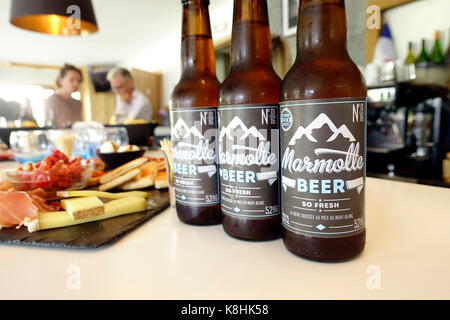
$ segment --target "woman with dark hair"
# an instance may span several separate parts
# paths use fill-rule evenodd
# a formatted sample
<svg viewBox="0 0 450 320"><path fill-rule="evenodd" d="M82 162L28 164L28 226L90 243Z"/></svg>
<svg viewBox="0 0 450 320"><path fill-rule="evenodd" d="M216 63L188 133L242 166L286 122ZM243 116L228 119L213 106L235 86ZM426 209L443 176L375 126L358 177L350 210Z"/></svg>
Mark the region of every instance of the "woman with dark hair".
<svg viewBox="0 0 450 320"><path fill-rule="evenodd" d="M73 99L71 95L79 90L79 87L82 80L82 74L80 70L73 65L65 64L63 68L60 71L56 84L60 88L58 92L49 97L45 102L46 116L46 124L56 128L65 128L69 127L74 123L78 121L82 121L82 106L80 101Z"/></svg>

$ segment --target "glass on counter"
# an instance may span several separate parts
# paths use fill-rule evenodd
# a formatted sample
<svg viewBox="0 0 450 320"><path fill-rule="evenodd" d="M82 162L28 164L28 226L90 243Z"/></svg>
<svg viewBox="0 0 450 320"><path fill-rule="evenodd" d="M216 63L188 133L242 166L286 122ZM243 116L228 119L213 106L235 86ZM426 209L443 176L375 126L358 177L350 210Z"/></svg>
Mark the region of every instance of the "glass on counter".
<svg viewBox="0 0 450 320"><path fill-rule="evenodd" d="M62 152L70 158L72 158L72 157L76 135L74 131L70 130L50 130L49 132L50 138L54 144L56 148Z"/></svg>
<svg viewBox="0 0 450 320"><path fill-rule="evenodd" d="M15 131L11 132L10 139L10 143L11 149L14 155L14 159L20 164L28 162L38 162L44 159L48 155L49 155L55 144L50 139L49 131L43 130L33 130L31 131Z"/></svg>
<svg viewBox="0 0 450 320"><path fill-rule="evenodd" d="M75 154L83 157L84 159L95 158L97 157L96 153L100 148L103 143L107 141L112 141L118 146L123 146L129 144L129 139L128 134L126 128L122 127L115 127L111 128L91 128L84 130L80 130L76 131L75 149L74 152Z"/></svg>
<svg viewBox="0 0 450 320"><path fill-rule="evenodd" d="M72 159L79 156L84 159L97 158L95 153L105 141L112 141L118 146L129 145L129 140L126 128L120 127L113 128L98 128L76 129L50 130L42 130L12 131L10 138L10 145L16 161L20 164L31 162L35 163L40 161L50 154L55 147Z"/></svg>

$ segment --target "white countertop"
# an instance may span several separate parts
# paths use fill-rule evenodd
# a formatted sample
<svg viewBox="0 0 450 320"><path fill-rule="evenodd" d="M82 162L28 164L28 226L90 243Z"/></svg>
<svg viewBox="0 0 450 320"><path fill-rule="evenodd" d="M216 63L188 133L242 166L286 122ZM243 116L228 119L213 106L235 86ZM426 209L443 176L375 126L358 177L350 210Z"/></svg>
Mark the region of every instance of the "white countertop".
<svg viewBox="0 0 450 320"><path fill-rule="evenodd" d="M281 240L266 242L247 242L231 238L224 233L221 226L203 227L193 227L179 222L173 209L167 209L113 245L94 250L77 250L0 245L0 299L239 299L450 299L450 189L418 185L368 178L367 189L367 245L362 255L349 262L328 264L308 261L293 255L285 249ZM381 288L369 289L367 283L371 274L367 273L367 269L380 271L380 282L368 282L381 284ZM79 269L79 290L75 275Z"/></svg>

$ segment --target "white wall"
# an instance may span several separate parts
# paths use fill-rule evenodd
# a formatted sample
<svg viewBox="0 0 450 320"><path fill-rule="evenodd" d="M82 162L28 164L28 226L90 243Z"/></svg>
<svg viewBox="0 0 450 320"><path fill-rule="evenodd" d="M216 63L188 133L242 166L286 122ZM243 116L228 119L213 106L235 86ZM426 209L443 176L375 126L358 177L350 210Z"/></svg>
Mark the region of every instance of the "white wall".
<svg viewBox="0 0 450 320"><path fill-rule="evenodd" d="M0 84L29 84L36 85L34 84L47 85L55 85L56 80L58 75L58 70L46 69L22 68L18 67L0 66Z"/></svg>
<svg viewBox="0 0 450 320"><path fill-rule="evenodd" d="M129 68L135 68L150 72L163 72L162 82L162 106L168 106L169 102L170 94L179 79L181 65L180 58L181 32L181 26L179 26L180 32L169 33L160 41L150 46L146 49L123 63L123 66Z"/></svg>
<svg viewBox="0 0 450 320"><path fill-rule="evenodd" d="M168 106L171 92L179 80L181 69L181 57L180 59L182 10L180 3L179 11L175 14L171 14L170 19L173 22L170 29L164 29L165 34L159 42L153 43L146 49L138 53L123 63L123 66L129 68L136 68L151 72L163 72L162 97L162 106ZM233 0L211 1L210 8L210 15L213 40L216 41L231 35L233 7Z"/></svg>
<svg viewBox="0 0 450 320"><path fill-rule="evenodd" d="M445 53L449 44L450 18L450 0L420 0L391 9L386 11L385 16L385 21L389 24L396 49L398 59L404 59L407 54L408 42L413 41L416 55L421 48L421 39L427 39L428 49L430 52L434 43L434 31L438 29L441 33L441 41Z"/></svg>
<svg viewBox="0 0 450 320"><path fill-rule="evenodd" d="M228 36L231 35L232 28L233 8L233 1L229 0L220 2L211 1L210 10L210 16L212 32L213 40L216 41Z"/></svg>

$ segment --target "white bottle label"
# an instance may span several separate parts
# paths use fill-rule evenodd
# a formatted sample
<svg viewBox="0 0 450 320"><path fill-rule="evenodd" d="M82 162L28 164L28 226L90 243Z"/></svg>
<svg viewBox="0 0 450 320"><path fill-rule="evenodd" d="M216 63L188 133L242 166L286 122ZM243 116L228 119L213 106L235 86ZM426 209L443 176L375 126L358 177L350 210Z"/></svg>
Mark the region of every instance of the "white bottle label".
<svg viewBox="0 0 450 320"><path fill-rule="evenodd" d="M279 215L279 189L280 185L279 172L279 105L241 105L233 106L219 107L218 145L219 153L221 201L222 210L223 214L245 218L265 218Z"/></svg>
<svg viewBox="0 0 450 320"><path fill-rule="evenodd" d="M191 109L171 109L172 130L171 131L174 174L175 197L177 202L188 205L205 205L218 204L220 201L218 193L217 160L216 150L217 120L217 113L215 108L195 108Z"/></svg>
<svg viewBox="0 0 450 320"><path fill-rule="evenodd" d="M280 104L281 149L282 221L283 227L292 232L313 237L334 238L351 236L362 232L365 227L364 215L365 187L365 163L366 135L365 130L366 116L366 100L359 98L349 98L347 99L332 99L284 102Z"/></svg>

